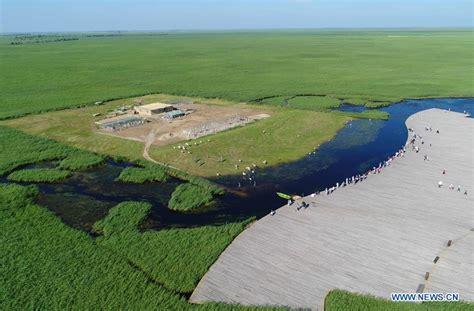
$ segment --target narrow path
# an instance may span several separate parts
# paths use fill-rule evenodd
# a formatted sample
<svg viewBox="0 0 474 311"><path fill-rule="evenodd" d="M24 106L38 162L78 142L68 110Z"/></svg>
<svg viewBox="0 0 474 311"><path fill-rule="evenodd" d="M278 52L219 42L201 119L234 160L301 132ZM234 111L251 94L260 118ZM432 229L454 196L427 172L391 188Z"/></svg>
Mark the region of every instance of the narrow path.
<svg viewBox="0 0 474 311"><path fill-rule="evenodd" d="M180 171L184 172L186 172L176 167L157 161L150 156L149 154L149 150L154 141L155 141L157 131L154 127L148 134L145 139L144 144L143 154L143 158L154 163ZM244 197L248 195L246 192L227 187L220 185L220 186L224 188L226 192L231 193L235 195Z"/></svg>
<svg viewBox="0 0 474 311"><path fill-rule="evenodd" d="M145 139L144 143L143 156L146 160L156 163L161 164L161 163L151 158L149 154L149 150L151 146L155 140L156 136L156 132L157 132L156 128L153 128L148 134Z"/></svg>
<svg viewBox="0 0 474 311"><path fill-rule="evenodd" d="M178 168L168 164L161 162L158 161L152 158L149 154L149 150L156 138L157 129L153 128L148 134L145 139L144 144L143 154L143 158L149 161L175 170L182 171L182 170Z"/></svg>

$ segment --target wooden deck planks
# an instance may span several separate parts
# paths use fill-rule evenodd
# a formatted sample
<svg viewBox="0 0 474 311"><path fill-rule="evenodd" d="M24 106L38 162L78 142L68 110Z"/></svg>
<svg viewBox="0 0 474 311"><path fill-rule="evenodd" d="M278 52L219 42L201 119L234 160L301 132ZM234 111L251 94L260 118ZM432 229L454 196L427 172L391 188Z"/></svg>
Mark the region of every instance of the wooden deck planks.
<svg viewBox="0 0 474 311"><path fill-rule="evenodd" d="M303 198L311 207L297 211L294 206L280 208L275 215L264 217L238 236L222 254L197 286L191 298L191 302L218 301L256 305L279 305L301 308L322 309L326 292L337 288L389 298L390 292L415 292L420 284L425 284L424 273L431 271L424 291L459 292L464 300L474 301L473 271L474 199L474 121L461 114L434 109L416 113L407 120L407 125L423 136L425 143L418 154L409 148L404 158L398 158L380 174L372 175L364 182L339 189L332 194ZM462 193L447 188L450 183L463 186ZM447 242L450 238L455 242L447 251ZM432 125L433 132L424 131L426 125ZM440 255L440 261L434 266L433 259ZM443 180L444 186L438 189L438 180ZM424 153L428 155L429 161L423 161ZM447 175L442 175L442 169L447 169ZM463 194L465 187L469 191L467 196Z"/></svg>

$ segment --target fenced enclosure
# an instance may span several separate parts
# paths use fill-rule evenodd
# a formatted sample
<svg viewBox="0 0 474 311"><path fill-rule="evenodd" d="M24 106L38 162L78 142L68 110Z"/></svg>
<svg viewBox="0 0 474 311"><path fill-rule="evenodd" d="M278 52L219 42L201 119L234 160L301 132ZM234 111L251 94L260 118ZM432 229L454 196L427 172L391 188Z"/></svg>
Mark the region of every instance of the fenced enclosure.
<svg viewBox="0 0 474 311"><path fill-rule="evenodd" d="M196 126L183 130L180 134L181 137L188 139L195 139L204 136L212 134L239 126L245 125L245 124L253 122L255 120L248 117L242 116L234 116L223 120L211 122L204 124Z"/></svg>
<svg viewBox="0 0 474 311"><path fill-rule="evenodd" d="M141 117L135 116L130 116L128 117L127 117L115 120L111 120L110 122L106 122L100 125L101 129L113 132L119 130L144 124L145 123L145 119Z"/></svg>

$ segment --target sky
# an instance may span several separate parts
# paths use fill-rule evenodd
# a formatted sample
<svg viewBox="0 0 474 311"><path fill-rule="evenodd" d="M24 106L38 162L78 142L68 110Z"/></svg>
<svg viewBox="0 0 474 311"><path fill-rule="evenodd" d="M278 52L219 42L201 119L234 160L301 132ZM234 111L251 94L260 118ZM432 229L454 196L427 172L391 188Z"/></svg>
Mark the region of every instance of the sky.
<svg viewBox="0 0 474 311"><path fill-rule="evenodd" d="M334 28L393 28L416 27L474 27L474 0L239 0L78 0L0 0L0 32L94 31L117 30L143 31L184 30L225 30L248 29Z"/></svg>

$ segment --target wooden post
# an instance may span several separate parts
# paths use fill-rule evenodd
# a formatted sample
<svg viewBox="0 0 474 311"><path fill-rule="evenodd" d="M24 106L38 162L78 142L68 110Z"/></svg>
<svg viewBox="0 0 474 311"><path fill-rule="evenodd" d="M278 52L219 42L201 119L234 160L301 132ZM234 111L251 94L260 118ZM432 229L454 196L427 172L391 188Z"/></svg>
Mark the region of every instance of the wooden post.
<svg viewBox="0 0 474 311"><path fill-rule="evenodd" d="M452 240L449 240L447 244L448 247L450 247L452 243Z"/></svg>
<svg viewBox="0 0 474 311"><path fill-rule="evenodd" d="M419 284L418 289L417 287L416 293L423 293L425 286L424 284Z"/></svg>
<svg viewBox="0 0 474 311"><path fill-rule="evenodd" d="M441 257L437 256L435 257L433 262L436 264L440 258Z"/></svg>
<svg viewBox="0 0 474 311"><path fill-rule="evenodd" d="M424 279L425 277L425 280L428 280L429 276L429 272L426 272L425 275Z"/></svg>

